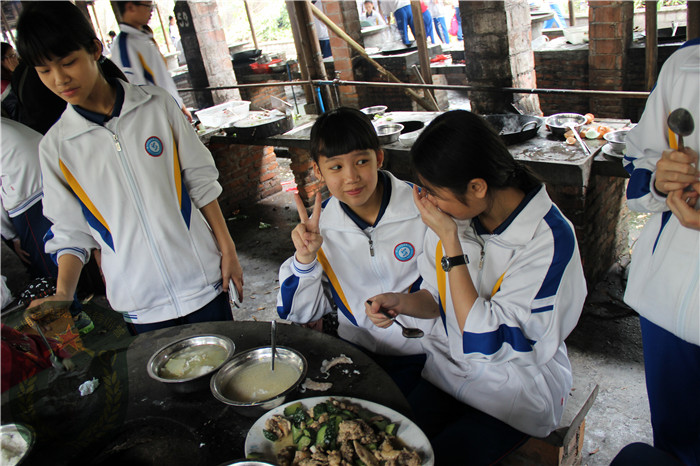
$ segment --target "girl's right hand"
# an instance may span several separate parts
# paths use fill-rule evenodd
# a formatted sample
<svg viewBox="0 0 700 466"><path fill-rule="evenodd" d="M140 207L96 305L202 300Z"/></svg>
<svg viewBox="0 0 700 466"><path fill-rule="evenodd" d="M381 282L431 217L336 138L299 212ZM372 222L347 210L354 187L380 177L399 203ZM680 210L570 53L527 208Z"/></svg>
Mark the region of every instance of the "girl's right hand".
<svg viewBox="0 0 700 466"><path fill-rule="evenodd" d="M672 191L681 190L692 184L697 183L699 179L699 175L697 167L698 159L698 152L686 147L681 151L671 149L663 152L661 158L657 163L654 184L654 188L660 193L666 195Z"/></svg>
<svg viewBox="0 0 700 466"><path fill-rule="evenodd" d="M423 221L430 229L434 231L443 242L448 238L454 237L457 233L457 225L452 217L440 210L423 192L419 190L418 185L413 185L413 195L414 201L421 215Z"/></svg>
<svg viewBox="0 0 700 466"><path fill-rule="evenodd" d="M296 251L296 259L303 264L308 264L314 261L323 241L319 227L319 222L322 209L322 203L321 194L317 192L311 218L309 218L302 200L296 192L294 195L297 209L300 219L300 223L296 226L292 232L292 238Z"/></svg>
<svg viewBox="0 0 700 466"><path fill-rule="evenodd" d="M396 293L384 293L370 298L365 302L365 310L368 317L373 323L375 325L382 328L386 328L393 324L393 321L380 312L381 307L391 315L395 316L399 314L397 310L400 306L400 294Z"/></svg>

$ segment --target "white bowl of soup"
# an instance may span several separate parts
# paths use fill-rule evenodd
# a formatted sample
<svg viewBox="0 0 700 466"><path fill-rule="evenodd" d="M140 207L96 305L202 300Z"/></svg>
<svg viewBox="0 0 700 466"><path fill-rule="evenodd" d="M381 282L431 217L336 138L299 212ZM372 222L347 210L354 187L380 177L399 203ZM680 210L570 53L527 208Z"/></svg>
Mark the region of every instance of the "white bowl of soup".
<svg viewBox="0 0 700 466"><path fill-rule="evenodd" d="M161 348L152 355L147 365L148 375L153 379L164 384L178 392L189 393L206 387L212 374L226 363L234 355L235 345L230 338L220 335L211 334L192 336L169 343Z"/></svg>
<svg viewBox="0 0 700 466"><path fill-rule="evenodd" d="M253 349L239 353L227 363L211 378L210 385L212 393L218 400L231 406L238 412L246 416L257 417L267 411L284 403L288 395L294 391L304 381L307 371L307 362L303 355L294 349L283 347L276 347L274 369L272 371L272 348L268 346Z"/></svg>

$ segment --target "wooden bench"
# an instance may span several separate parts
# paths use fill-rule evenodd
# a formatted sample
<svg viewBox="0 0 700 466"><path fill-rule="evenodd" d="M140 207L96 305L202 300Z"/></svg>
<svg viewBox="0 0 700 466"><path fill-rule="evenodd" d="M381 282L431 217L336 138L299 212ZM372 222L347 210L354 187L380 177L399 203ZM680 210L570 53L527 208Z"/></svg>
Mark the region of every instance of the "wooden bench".
<svg viewBox="0 0 700 466"><path fill-rule="evenodd" d="M585 427L585 417L596 399L599 387L597 383L578 379L574 373L573 386L559 427L545 438L531 438L521 447L505 459L501 464L509 466L552 465L572 466L581 464Z"/></svg>

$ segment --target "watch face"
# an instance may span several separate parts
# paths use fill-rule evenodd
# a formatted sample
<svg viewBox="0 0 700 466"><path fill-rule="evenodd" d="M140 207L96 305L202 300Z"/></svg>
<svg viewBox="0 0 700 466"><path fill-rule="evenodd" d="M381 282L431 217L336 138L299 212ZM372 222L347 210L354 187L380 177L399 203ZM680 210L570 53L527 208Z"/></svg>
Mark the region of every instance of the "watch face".
<svg viewBox="0 0 700 466"><path fill-rule="evenodd" d="M444 271L449 271L450 267L449 257L442 257L441 261L441 265Z"/></svg>

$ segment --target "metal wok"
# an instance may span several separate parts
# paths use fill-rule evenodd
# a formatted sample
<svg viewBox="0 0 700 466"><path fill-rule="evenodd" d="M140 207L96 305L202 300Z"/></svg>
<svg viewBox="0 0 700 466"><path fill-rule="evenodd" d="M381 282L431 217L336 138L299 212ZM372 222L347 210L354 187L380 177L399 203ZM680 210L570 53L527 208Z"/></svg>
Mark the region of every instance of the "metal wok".
<svg viewBox="0 0 700 466"><path fill-rule="evenodd" d="M532 138L536 135L543 122L541 118L535 116L512 114L495 114L483 116L487 121L496 131L505 143L509 145L520 143Z"/></svg>

